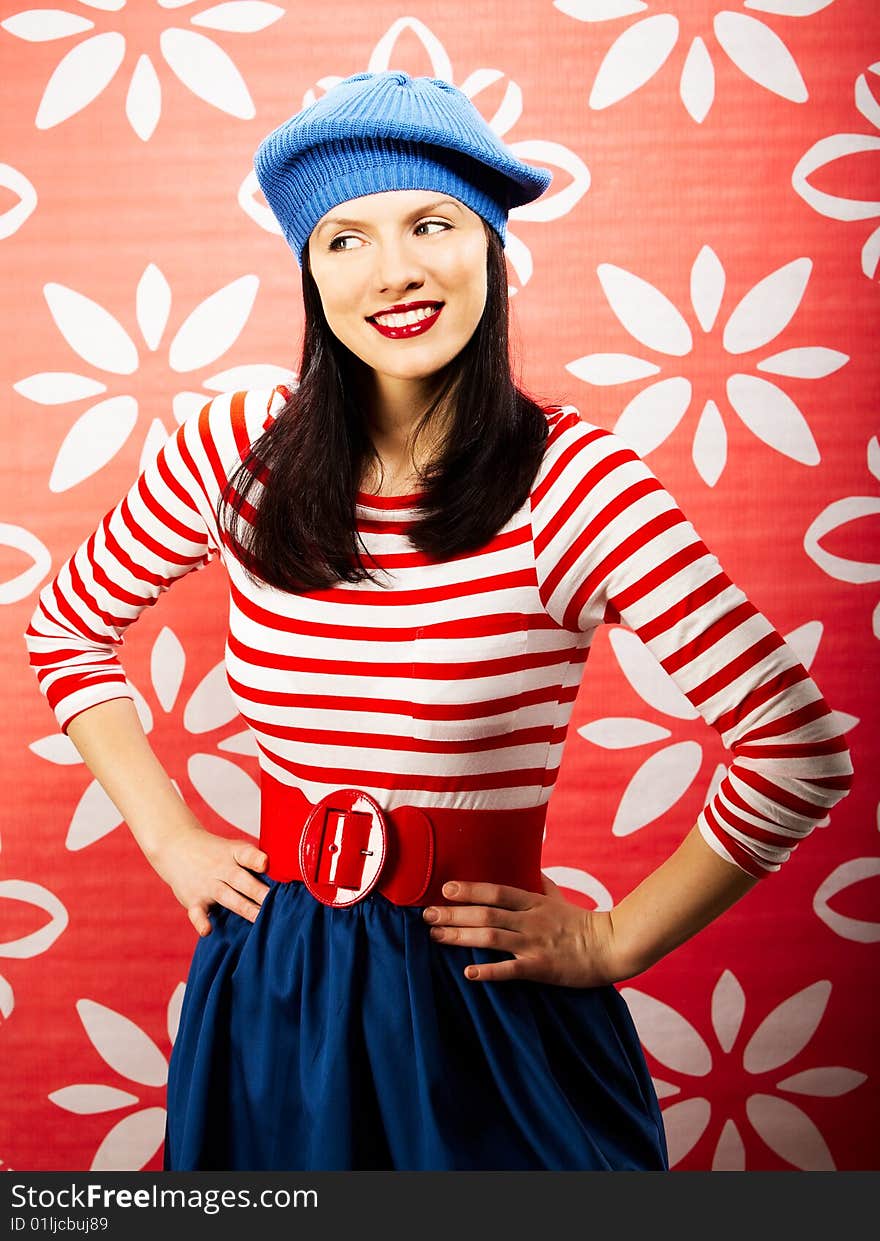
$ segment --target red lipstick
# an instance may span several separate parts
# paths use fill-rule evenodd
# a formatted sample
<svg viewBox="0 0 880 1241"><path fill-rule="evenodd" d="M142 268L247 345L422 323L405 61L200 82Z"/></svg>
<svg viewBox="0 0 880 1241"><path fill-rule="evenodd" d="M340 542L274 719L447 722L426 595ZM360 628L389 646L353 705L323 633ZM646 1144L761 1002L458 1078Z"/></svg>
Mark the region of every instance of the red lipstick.
<svg viewBox="0 0 880 1241"><path fill-rule="evenodd" d="M398 326L384 325L371 318L367 319L383 336L393 339L401 339L419 335L428 330L437 320L443 308L442 303L435 308L433 313L414 323ZM410 307L409 310L417 307Z"/></svg>

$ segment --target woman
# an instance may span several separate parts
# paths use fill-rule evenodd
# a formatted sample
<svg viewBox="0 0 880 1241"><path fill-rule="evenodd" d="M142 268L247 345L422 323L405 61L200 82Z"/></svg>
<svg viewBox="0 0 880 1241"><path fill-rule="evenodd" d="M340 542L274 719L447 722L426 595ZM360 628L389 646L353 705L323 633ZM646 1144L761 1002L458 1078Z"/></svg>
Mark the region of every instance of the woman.
<svg viewBox="0 0 880 1241"><path fill-rule="evenodd" d="M354 74L267 137L254 159L262 188L303 271L306 328L298 388L220 395L178 429L122 500L42 592L26 636L32 663L56 716L199 931L169 1070L166 1169L668 1169L661 1113L630 1013L614 984L639 973L708 924L780 864L848 789L853 768L838 722L791 649L730 580L649 468L617 438L566 407L538 405L515 386L509 370L504 242L508 209L540 196L550 175L515 160L461 93L444 81L393 72ZM610 912L574 906L540 870L543 827L578 686L597 625L622 619L640 636L735 755L724 781L676 852ZM227 681L260 749L260 845L210 834L181 800L143 735L115 649L128 625L177 578L206 564L220 554L230 579Z"/></svg>

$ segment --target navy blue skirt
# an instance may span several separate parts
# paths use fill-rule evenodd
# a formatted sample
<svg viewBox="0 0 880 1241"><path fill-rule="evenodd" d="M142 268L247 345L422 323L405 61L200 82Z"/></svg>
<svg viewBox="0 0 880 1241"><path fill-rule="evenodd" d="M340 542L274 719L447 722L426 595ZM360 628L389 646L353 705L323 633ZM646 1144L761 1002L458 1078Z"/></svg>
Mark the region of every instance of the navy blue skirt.
<svg viewBox="0 0 880 1241"><path fill-rule="evenodd" d="M271 881L255 923L218 905L211 909L212 933L196 943L169 1069L164 1166L165 1170L668 1170L668 1155L659 1104L629 1008L614 986L574 988L528 980L470 981L462 975L467 964L509 959L509 953L433 941L420 906L397 906L376 891L349 908L332 908L315 899L300 881Z"/></svg>

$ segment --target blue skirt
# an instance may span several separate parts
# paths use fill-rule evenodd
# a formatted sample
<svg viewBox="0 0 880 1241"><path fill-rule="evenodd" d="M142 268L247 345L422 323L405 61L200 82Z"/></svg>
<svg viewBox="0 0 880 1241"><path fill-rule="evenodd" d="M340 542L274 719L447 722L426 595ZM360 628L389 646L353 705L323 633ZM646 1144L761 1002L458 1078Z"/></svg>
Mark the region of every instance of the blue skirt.
<svg viewBox="0 0 880 1241"><path fill-rule="evenodd" d="M347 909L323 905L300 881L280 882L262 877L269 889L254 923L218 905L211 909L212 932L195 946L169 1069L164 1165L165 1170L668 1170L668 1155L659 1104L629 1009L614 985L574 988L528 980L470 981L462 975L467 964L509 959L509 953L433 941L420 906L397 906L376 891Z"/></svg>

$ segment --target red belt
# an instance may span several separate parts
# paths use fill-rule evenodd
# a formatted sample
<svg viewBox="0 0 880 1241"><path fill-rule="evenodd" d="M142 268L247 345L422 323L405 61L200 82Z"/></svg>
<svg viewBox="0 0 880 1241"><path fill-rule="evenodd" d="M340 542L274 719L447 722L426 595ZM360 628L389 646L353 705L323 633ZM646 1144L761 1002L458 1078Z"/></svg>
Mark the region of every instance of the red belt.
<svg viewBox="0 0 880 1241"><path fill-rule="evenodd" d="M338 788L313 805L297 787L283 784L265 771L261 771L261 810L260 847L268 856L268 876L279 881L300 880L323 903L337 907L353 905L375 889L397 905L453 904L442 894L442 884L451 879L492 882L542 892L540 860L547 805L511 810L486 810L407 806L384 810L371 795L357 788Z"/></svg>

